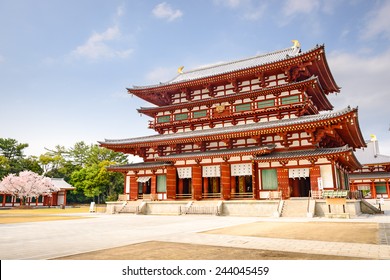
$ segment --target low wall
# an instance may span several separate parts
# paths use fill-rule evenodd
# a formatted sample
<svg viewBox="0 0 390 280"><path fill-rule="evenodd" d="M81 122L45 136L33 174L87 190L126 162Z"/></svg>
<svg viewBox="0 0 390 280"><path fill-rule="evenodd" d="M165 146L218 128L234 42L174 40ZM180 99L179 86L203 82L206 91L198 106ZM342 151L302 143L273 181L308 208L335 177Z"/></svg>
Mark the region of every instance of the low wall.
<svg viewBox="0 0 390 280"><path fill-rule="evenodd" d="M360 200L346 200L345 211L347 214L348 212L351 217L361 215L362 213L360 206ZM323 217L328 216L329 212L329 208L325 200L316 200L315 207L315 211L314 215L318 217ZM333 214L343 214L343 206L339 204L339 205L335 204L337 205L330 205L331 212L330 213Z"/></svg>
<svg viewBox="0 0 390 280"><path fill-rule="evenodd" d="M188 201L182 201L184 202L178 201L148 201L143 209L142 214L151 215L179 215L180 213L180 206L184 207L185 206L187 205Z"/></svg>
<svg viewBox="0 0 390 280"><path fill-rule="evenodd" d="M275 217L278 211L279 204L279 200L231 200L229 201L221 201L221 211L220 215L227 216L238 216L269 217ZM184 207L188 205L189 201L145 201L143 202L139 201L138 203L140 205L141 214L148 215L180 215L180 207ZM329 209L326 200L315 200L311 212L314 212L314 217L329 217ZM348 217L355 217L362 214L361 201L359 200L348 200L347 198L345 206L345 212L348 213ZM106 214L113 214L115 207L119 207L123 205L123 201L119 201L115 202L107 202L107 207ZM343 205L330 205L332 214L336 214L333 216L338 218L337 214L343 215ZM136 203L136 202L128 202L129 204Z"/></svg>
<svg viewBox="0 0 390 280"><path fill-rule="evenodd" d="M222 205L222 211L221 215L230 216L249 216L268 217L272 217L277 210L279 205L279 200L274 200L270 201L224 201Z"/></svg>

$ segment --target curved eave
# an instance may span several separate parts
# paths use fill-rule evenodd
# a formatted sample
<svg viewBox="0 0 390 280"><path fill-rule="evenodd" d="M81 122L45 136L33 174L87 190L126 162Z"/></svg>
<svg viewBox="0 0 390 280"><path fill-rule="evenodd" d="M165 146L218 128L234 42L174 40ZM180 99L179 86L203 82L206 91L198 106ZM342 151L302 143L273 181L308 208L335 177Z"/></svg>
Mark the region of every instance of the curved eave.
<svg viewBox="0 0 390 280"><path fill-rule="evenodd" d="M334 125L343 125L344 122L350 121L351 116L358 117L355 113L356 109L347 108L337 112L333 112L321 115L298 117L300 118L286 119L276 121L255 123L245 125L241 125L203 130L198 130L173 134L165 134L119 140L107 140L104 142L99 142L101 146L118 151L129 149L162 145L168 145L180 143L184 144L202 141L216 141L231 138L243 138L269 134L274 135L280 133L290 132L314 129L321 127L326 127ZM354 146L355 141L351 140L354 134L351 133L346 139L347 143L355 149L362 146ZM350 131L355 131L355 135L359 135L360 129L355 128ZM360 144L365 145L364 140Z"/></svg>
<svg viewBox="0 0 390 280"><path fill-rule="evenodd" d="M163 162L159 161L161 162L143 162L131 164L123 165L112 165L107 167L107 170L114 172L121 172L126 173L129 171L134 171L160 169L167 168L165 167L170 166L174 165L170 162Z"/></svg>
<svg viewBox="0 0 390 280"><path fill-rule="evenodd" d="M138 112L146 115L152 117L159 112L175 110L182 109L187 108L185 109L219 103L228 102L245 98L250 98L265 95L276 93L283 91L290 91L296 89L300 89L304 87L308 88L309 94L314 97L315 102L319 109L320 110L331 110L333 107L325 95L319 82L318 78L314 76L304 80L297 82L290 83L269 87L264 88L250 92L241 93L233 94L225 96L194 101L190 101L185 103L166 105L155 107L142 107L139 109L137 109Z"/></svg>
<svg viewBox="0 0 390 280"><path fill-rule="evenodd" d="M315 149L303 150L284 152L274 152L268 155L263 156L259 157L255 157L254 160L258 162L284 162L294 160L308 160L314 163L321 158L325 158L329 160L336 161L340 162L350 170L352 171L361 168L362 166L357 159L352 150L353 149L346 146L335 148L319 148Z"/></svg>
<svg viewBox="0 0 390 280"><path fill-rule="evenodd" d="M216 158L226 157L239 156L245 156L250 155L255 156L266 154L268 154L272 152L276 146L274 145L268 145L264 146L256 147L251 147L232 149L224 149L216 150L201 152L191 152L178 154L174 154L158 157L155 159L158 161L162 160L165 161L189 160L196 160Z"/></svg>
<svg viewBox="0 0 390 280"><path fill-rule="evenodd" d="M318 53L317 60L315 60L315 63L316 67L312 70L318 77L319 75L320 81L322 86L326 92L327 93L340 92L340 88L335 81L335 80L330 70L325 54L325 50L324 46L320 46L320 50Z"/></svg>
<svg viewBox="0 0 390 280"><path fill-rule="evenodd" d="M312 87L307 89L308 94L310 95L312 99L314 104L317 106L319 111L330 110L334 108L327 97L320 83L316 82L316 83L312 85ZM316 81L318 81L318 77L317 79Z"/></svg>
<svg viewBox="0 0 390 280"><path fill-rule="evenodd" d="M318 60L320 56L320 63L314 63L319 65L322 70L313 71L319 75L326 74L320 80L323 84L328 76L332 80L331 84L327 83L325 89L329 92L339 91L339 87L335 83L328 66L325 58L323 46L316 46L314 49L283 59L261 65L257 65L250 67L226 73L214 74L216 75L174 83L162 83L158 85L154 85L143 87L139 87L127 88L127 91L132 94L155 105L161 106L169 104L168 99L169 101L168 95L176 93L185 88L203 87L208 84L217 84L224 81L228 81L242 77L248 77L255 76L262 72L271 72L280 69L286 69L289 67L300 64L304 61Z"/></svg>
<svg viewBox="0 0 390 280"><path fill-rule="evenodd" d="M349 117L344 123L343 127L340 129L338 129L338 132L343 139L346 140L349 146L355 148L359 148L366 147L366 143L361 132L358 120L358 110L356 107L353 111L349 113Z"/></svg>

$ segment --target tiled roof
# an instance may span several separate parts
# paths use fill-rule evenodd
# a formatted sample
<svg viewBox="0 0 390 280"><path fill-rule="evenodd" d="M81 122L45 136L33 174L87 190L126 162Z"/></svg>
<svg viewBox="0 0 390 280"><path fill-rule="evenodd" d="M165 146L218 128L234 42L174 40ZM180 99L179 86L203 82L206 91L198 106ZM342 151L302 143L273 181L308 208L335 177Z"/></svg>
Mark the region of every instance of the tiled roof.
<svg viewBox="0 0 390 280"><path fill-rule="evenodd" d="M247 147L243 148L231 149L226 149L214 150L202 152L191 152L178 154L174 154L158 157L157 156L156 160L178 160L186 158L186 159L191 158L202 158L221 157L229 155L233 155L238 154L243 155L254 154L262 152L268 153L272 151L275 147L275 145L265 145L263 146Z"/></svg>
<svg viewBox="0 0 390 280"><path fill-rule="evenodd" d="M353 173L349 174L350 179L352 180L371 179L390 179L390 172L372 172L368 173Z"/></svg>
<svg viewBox="0 0 390 280"><path fill-rule="evenodd" d="M390 156L380 154L379 151L379 145L378 141L367 141L366 143L367 147L363 149L360 149L356 151L356 156L362 164L366 165L385 164L389 164L390 162Z"/></svg>
<svg viewBox="0 0 390 280"><path fill-rule="evenodd" d="M270 154L265 155L254 158L254 160L261 161L269 161L276 160L289 159L306 158L323 156L341 153L351 151L353 149L347 146L342 146L344 147L330 148L322 148L303 150L292 151L282 152L274 152Z"/></svg>
<svg viewBox="0 0 390 280"><path fill-rule="evenodd" d="M54 185L55 186L61 189L72 190L76 188L74 187L68 183L62 178L50 178L52 182Z"/></svg>
<svg viewBox="0 0 390 280"><path fill-rule="evenodd" d="M149 107L142 107L137 111L144 113L148 113L148 111L154 112L158 112L171 109L172 108L184 108L200 106L206 103L210 103L227 102L236 100L244 98L250 98L252 97L275 92L279 92L283 90L293 89L301 87L303 85L309 85L316 84L316 86L320 88L321 92L323 92L318 77L314 75L304 80L293 82L287 84L283 84L261 88L257 90L252 90L251 92L247 92L232 94L231 95L215 97L211 99L201 100L195 100L183 103L177 103L159 106ZM328 109L332 109L332 106L324 96L326 104Z"/></svg>
<svg viewBox="0 0 390 280"><path fill-rule="evenodd" d="M104 146L128 144L132 144L151 143L160 141L164 142L170 140L177 140L181 139L211 136L226 135L233 133L238 133L258 130L271 129L275 129L287 126L298 125L302 125L327 120L345 115L356 110L352 108L348 107L342 110L329 112L321 114L304 116L296 118L285 119L266 122L262 122L240 125L225 127L190 131L186 132L180 132L172 134L161 134L134 138L114 140L110 139L107 139L103 142L98 142Z"/></svg>
<svg viewBox="0 0 390 280"><path fill-rule="evenodd" d="M213 76L218 75L260 66L263 65L273 63L287 59L301 54L300 52L300 48L291 47L289 48L272 52L252 57L231 62L219 64L187 71L184 71L171 80L167 82L156 85L144 86L134 86L133 89L139 89L173 84L185 82ZM313 51L310 50L306 52ZM319 48L318 46L315 48Z"/></svg>
<svg viewBox="0 0 390 280"><path fill-rule="evenodd" d="M161 168L166 166L170 166L173 164L169 162L159 162L154 161L150 162L142 162L130 164L122 165L112 165L107 168L112 171L121 170L129 170L146 169Z"/></svg>

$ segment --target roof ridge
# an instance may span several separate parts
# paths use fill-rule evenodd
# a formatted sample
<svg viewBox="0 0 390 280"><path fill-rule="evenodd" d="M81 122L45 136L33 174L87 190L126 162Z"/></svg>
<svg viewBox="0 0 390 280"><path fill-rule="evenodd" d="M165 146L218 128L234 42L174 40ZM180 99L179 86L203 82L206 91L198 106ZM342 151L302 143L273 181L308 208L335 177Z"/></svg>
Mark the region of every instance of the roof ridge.
<svg viewBox="0 0 390 280"><path fill-rule="evenodd" d="M200 73L212 69L222 68L226 66L236 65L241 66L236 69L233 67L230 69L223 69L217 74L223 74L230 73L236 71L268 64L278 62L282 60L297 56L306 54L314 50L322 47L323 45L317 45L316 46L302 53L300 48L291 47L271 52L245 58L228 62L213 65L206 67L197 68L186 71L165 82L160 82L159 84L155 84L143 86L139 86L133 85L133 89L144 89L168 85L194 80L200 79L215 75L215 73L203 73L203 75L196 75L196 73ZM255 62L249 65L238 65L241 63L262 58L266 58L268 57L273 58L268 60ZM286 53L286 56L278 57L284 53ZM128 90L132 90L129 87Z"/></svg>

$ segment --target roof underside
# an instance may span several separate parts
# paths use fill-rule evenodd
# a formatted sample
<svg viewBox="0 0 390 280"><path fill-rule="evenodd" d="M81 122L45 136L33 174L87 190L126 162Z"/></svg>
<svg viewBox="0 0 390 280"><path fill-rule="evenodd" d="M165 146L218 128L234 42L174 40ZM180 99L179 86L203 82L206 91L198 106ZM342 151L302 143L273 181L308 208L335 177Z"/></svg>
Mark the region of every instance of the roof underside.
<svg viewBox="0 0 390 280"><path fill-rule="evenodd" d="M351 170L355 170L362 167L358 160L356 158L351 148L346 145L346 146L334 148L321 148L305 150L300 150L284 152L275 152L254 158L255 161L263 162L292 160L303 159L323 158L324 157L329 158L333 158L341 162Z"/></svg>
<svg viewBox="0 0 390 280"><path fill-rule="evenodd" d="M309 95L313 100L320 111L325 110L332 110L333 108L332 104L329 101L323 91L319 83L318 77L313 76L308 79L296 82L263 88L250 92L243 93L239 93L232 95L217 97L211 99L190 101L185 103L173 104L151 107L141 107L137 112L153 117L155 113L163 111L167 111L191 107L195 107L200 106L207 104L212 104L216 103L229 102L242 98L249 98L273 93L282 91L286 91L294 89L299 89L305 86Z"/></svg>
<svg viewBox="0 0 390 280"><path fill-rule="evenodd" d="M129 92L153 104L160 106L171 104L169 95L179 92L184 88L204 88L205 85L222 83L233 79L246 79L249 77L255 77L261 73L271 73L278 69L284 71L290 67L304 67L301 64L310 60L307 67L312 74L319 77L322 86L326 93L335 92L339 92L339 88L335 82L328 66L324 52L324 46L318 46L306 52L302 52L298 49L293 47L249 58L203 68L193 70L180 74L168 82L146 86L135 86L132 88L127 88Z"/></svg>
<svg viewBox="0 0 390 280"><path fill-rule="evenodd" d="M236 137L240 134L241 136L251 136L284 132L300 130L308 128L313 128L335 124L339 123L343 120L348 119L353 119L347 124L337 131L348 145L354 148L358 148L366 146L357 123L357 109L353 109L349 107L343 110L321 114L304 116L297 118L285 119L266 122L262 122L218 128L190 131L171 134L161 134L149 136L125 139L117 140L106 140L103 142L99 142L101 146L112 149L119 148L142 147L161 145L166 145L178 143L189 143L198 140L213 141L227 138Z"/></svg>
<svg viewBox="0 0 390 280"><path fill-rule="evenodd" d="M273 151L276 145L265 145L263 146L247 147L243 148L231 149L227 149L211 150L203 152L190 152L178 154L172 154L164 156L158 157L155 159L159 161L162 160L166 161L167 160L195 159L206 158L222 157L226 156L243 155L252 155L267 154Z"/></svg>

